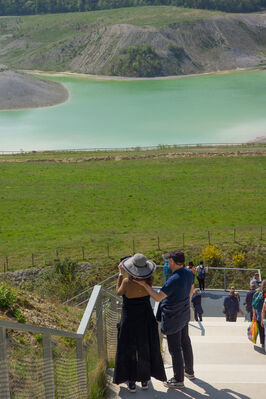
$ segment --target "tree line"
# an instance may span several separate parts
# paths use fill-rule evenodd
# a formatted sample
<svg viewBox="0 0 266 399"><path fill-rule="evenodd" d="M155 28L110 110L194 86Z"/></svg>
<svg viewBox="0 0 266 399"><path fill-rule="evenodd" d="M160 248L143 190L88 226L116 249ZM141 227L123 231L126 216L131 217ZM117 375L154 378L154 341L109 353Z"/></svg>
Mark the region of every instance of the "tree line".
<svg viewBox="0 0 266 399"><path fill-rule="evenodd" d="M191 8L217 10L228 12L250 12L262 10L266 8L266 0L0 0L0 16L11 15L29 15L47 13L53 13L78 12L106 9L111 9L125 7L152 5L166 5L179 6Z"/></svg>

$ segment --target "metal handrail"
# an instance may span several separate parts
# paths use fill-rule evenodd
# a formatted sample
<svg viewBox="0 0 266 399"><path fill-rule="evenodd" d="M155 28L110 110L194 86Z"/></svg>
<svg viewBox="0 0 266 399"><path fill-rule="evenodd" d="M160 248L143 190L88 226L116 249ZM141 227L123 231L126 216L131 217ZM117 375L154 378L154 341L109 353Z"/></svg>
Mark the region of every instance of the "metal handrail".
<svg viewBox="0 0 266 399"><path fill-rule="evenodd" d="M86 289L86 290L69 299L62 303L64 304L64 305L72 301L77 298L93 289L96 286L93 286ZM117 276L120 273L115 273L115 274L98 283L98 285L102 285L104 283Z"/></svg>
<svg viewBox="0 0 266 399"><path fill-rule="evenodd" d="M237 270L244 271L242 270L249 271L258 272L259 274L259 278L261 281L261 273L260 269L246 268L240 268L220 267L208 267L208 269L217 270L224 270L224 290L226 290L226 283L225 272L228 270L232 271L233 270ZM63 303L64 304L70 303L73 300L90 291L93 287L91 287L86 290ZM113 279L117 276L118 276L118 273L115 273L98 284L101 285L106 282ZM86 299L81 302L77 304L77 306L81 306L89 300L87 297ZM115 286L117 284L112 284L111 286L107 287L107 290L109 290ZM161 265L157 265L156 267L158 268L162 268L165 266Z"/></svg>
<svg viewBox="0 0 266 399"><path fill-rule="evenodd" d="M54 329L40 326L27 324L23 324L6 320L0 320L0 328L12 329L16 330L33 332L37 333L55 335L65 337L78 339L83 338L83 334L79 333L77 333L61 330Z"/></svg>
<svg viewBox="0 0 266 399"><path fill-rule="evenodd" d="M45 327L18 323L5 320L0 320L0 384L1 388L0 393L0 399L10 399L9 375L8 368L8 355L6 335L6 329L13 329L23 331L42 333L43 355L43 361L45 376L44 380L45 394L45 399L55 399L55 382L53 360L51 336L56 335L58 336L72 338L76 339L77 370L79 387L82 393L81 397L87 397L87 382L83 341L85 334L95 308L96 306L96 313L97 319L102 319L102 310L100 302L101 292L102 287L100 285L96 285L93 289L89 302L85 310L77 332L77 333L49 328ZM102 351L104 344L102 331L99 331L98 347L98 351Z"/></svg>

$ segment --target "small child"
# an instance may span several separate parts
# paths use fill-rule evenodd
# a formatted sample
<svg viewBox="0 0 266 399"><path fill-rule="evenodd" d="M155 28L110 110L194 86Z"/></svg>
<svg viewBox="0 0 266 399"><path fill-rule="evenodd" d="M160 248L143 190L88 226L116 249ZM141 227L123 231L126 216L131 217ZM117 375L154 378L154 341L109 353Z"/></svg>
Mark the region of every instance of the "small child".
<svg viewBox="0 0 266 399"><path fill-rule="evenodd" d="M198 321L198 316L199 318L199 320L202 321L202 317L203 311L201 304L201 296L198 292L198 290L195 290L191 300L193 304L194 308L194 310L195 320Z"/></svg>

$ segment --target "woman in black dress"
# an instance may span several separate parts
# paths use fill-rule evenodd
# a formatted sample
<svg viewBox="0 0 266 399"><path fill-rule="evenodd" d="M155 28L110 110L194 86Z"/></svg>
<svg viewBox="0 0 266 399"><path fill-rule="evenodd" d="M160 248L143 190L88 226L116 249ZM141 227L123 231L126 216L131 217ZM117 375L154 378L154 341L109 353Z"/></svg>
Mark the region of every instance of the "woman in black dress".
<svg viewBox="0 0 266 399"><path fill-rule="evenodd" d="M152 261L147 260L145 256L141 254L137 254L124 260L118 266L120 271L116 287L117 295L123 296L123 303L121 320L118 326L118 336L117 349L113 382L117 384L127 382L130 392L136 392L136 381L140 381L143 389L148 389L148 383L151 377L155 378L162 381L166 381L166 377L162 358L160 350L160 344L158 330L158 325L155 319L150 302L150 297L144 288L136 283L133 279L145 279L151 286L153 279L152 275L155 270L156 266ZM129 275L129 278L122 275L126 271Z"/></svg>

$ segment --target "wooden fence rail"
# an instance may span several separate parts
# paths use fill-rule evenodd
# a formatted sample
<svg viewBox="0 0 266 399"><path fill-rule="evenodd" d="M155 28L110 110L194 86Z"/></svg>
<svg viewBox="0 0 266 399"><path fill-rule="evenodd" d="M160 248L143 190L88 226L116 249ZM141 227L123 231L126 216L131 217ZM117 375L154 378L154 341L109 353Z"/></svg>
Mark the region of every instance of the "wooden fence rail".
<svg viewBox="0 0 266 399"><path fill-rule="evenodd" d="M89 248L83 245L79 248L60 248L56 248L54 253L56 258L63 257L63 258L68 257L85 260L90 258ZM29 260L23 265L29 267L30 265L33 267L40 265L44 265L45 254L39 255L36 251L31 253L29 257L25 256L23 257ZM170 249L176 247L180 247L184 249L191 244L190 243L193 239L189 240L189 234L182 232L179 237L176 237L176 243L172 245L167 244L165 248ZM12 270L11 261L11 257L18 257L18 255L5 255L2 269L4 273ZM139 251L144 251L142 248L143 244L137 245L137 239L132 238L132 244L128 246L128 252L133 254ZM219 234L220 232L208 230L205 234L207 245L215 245L215 234ZM240 233L244 231L242 229L233 228L232 233L232 243L240 243ZM159 234L156 238L154 237L155 244L153 249L162 250L160 249L165 247L162 245L163 241L163 236ZM255 237L260 241L264 241L263 232L264 226L260 226L257 230ZM107 241L106 248L106 253L107 257L111 257L111 242ZM47 253L47 258L52 260L51 252ZM66 251L72 251L71 256L67 255ZM42 261L38 263L38 257L42 256ZM230 237L229 230L228 231L228 237ZM199 241L205 239L201 237ZM129 238L125 238L125 243ZM75 250L75 256L72 254ZM147 241L150 237L146 238ZM151 245L149 249L151 249Z"/></svg>

